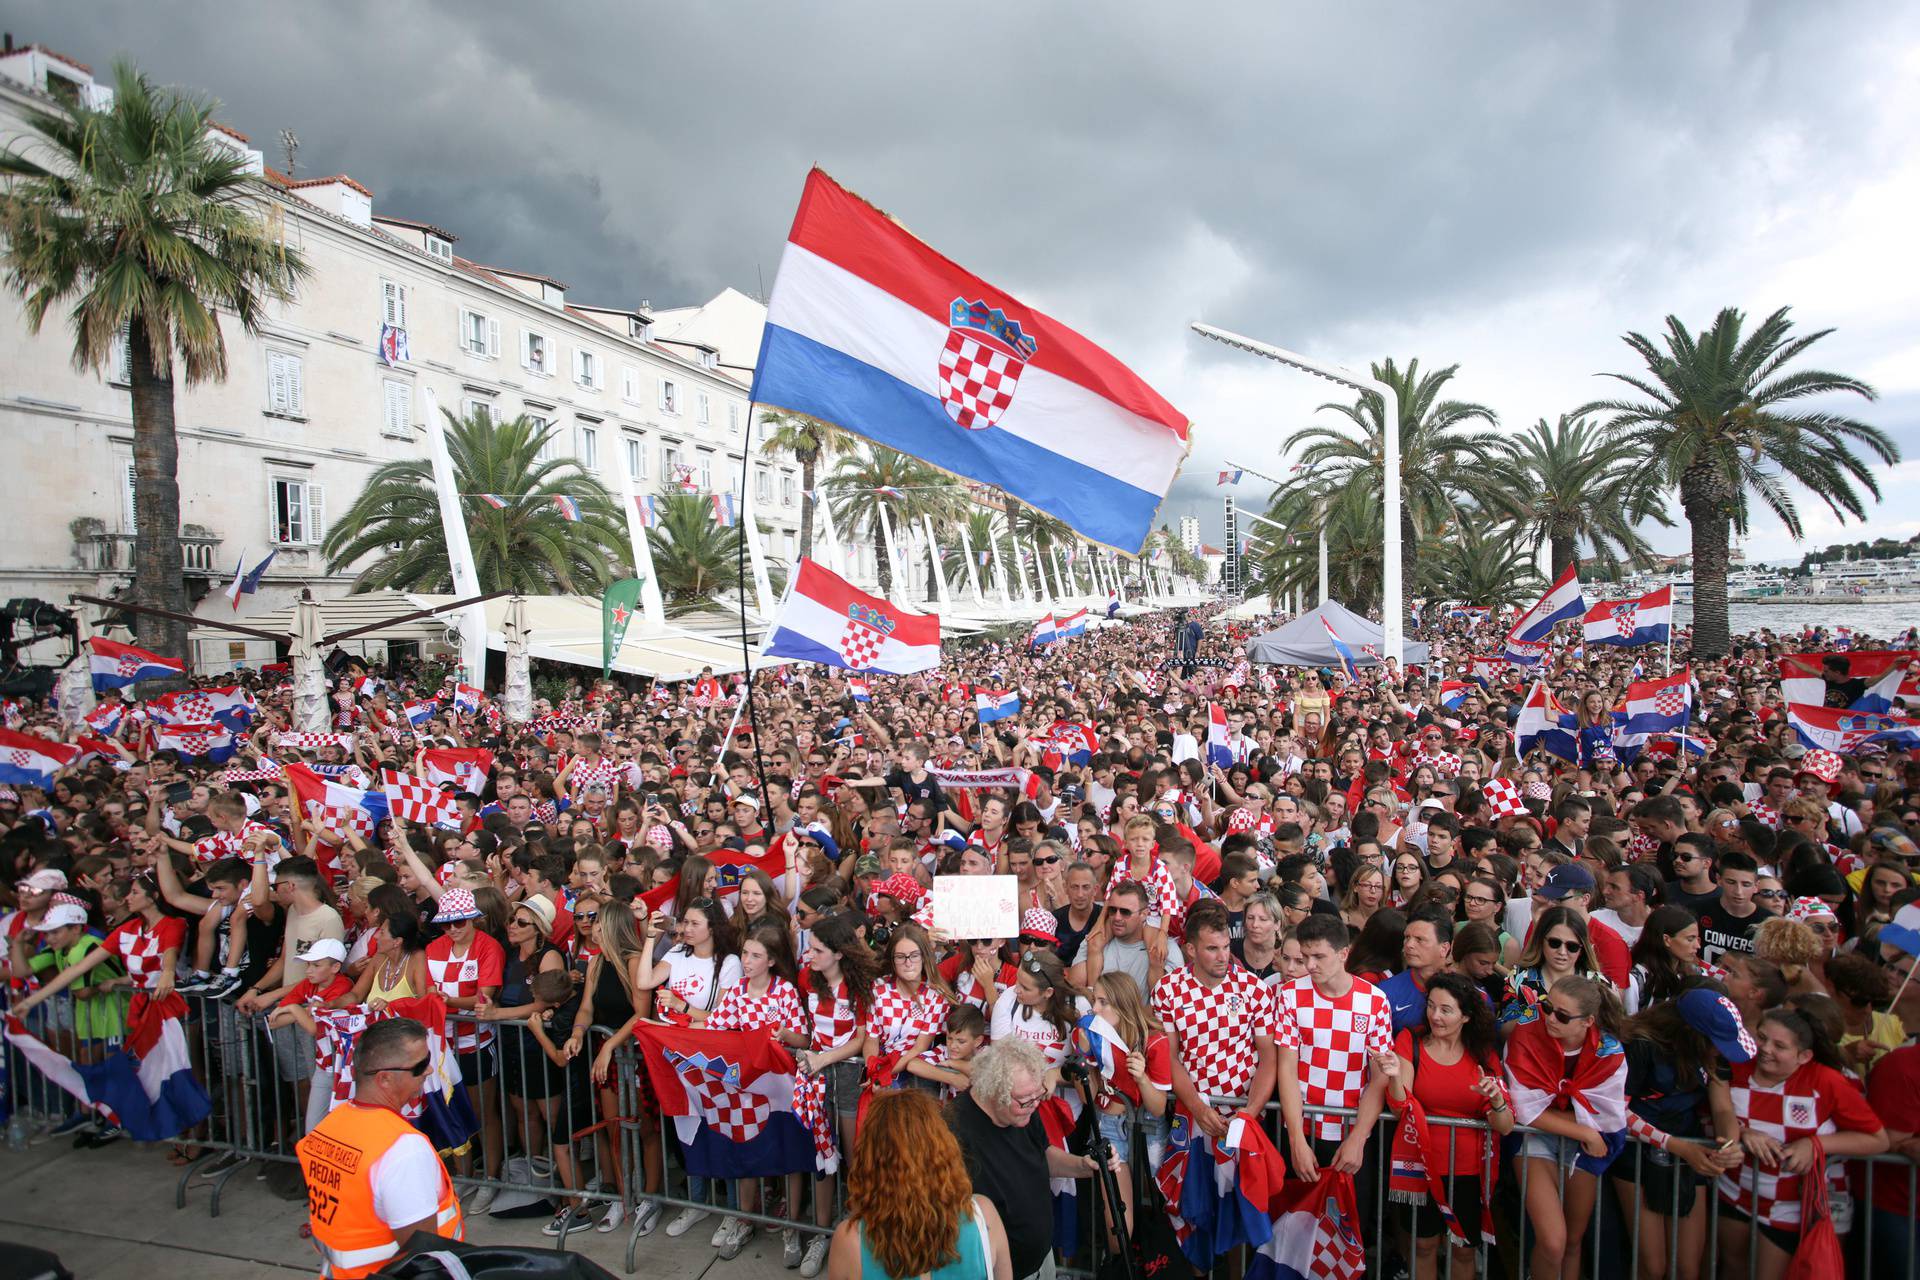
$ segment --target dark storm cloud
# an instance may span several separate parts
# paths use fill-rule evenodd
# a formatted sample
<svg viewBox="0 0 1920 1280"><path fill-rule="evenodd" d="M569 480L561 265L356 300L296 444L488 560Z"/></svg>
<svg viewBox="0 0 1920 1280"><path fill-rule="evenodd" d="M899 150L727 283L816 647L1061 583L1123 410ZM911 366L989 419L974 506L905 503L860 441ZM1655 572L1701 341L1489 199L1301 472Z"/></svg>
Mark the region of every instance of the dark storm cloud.
<svg viewBox="0 0 1920 1280"><path fill-rule="evenodd" d="M433 220L456 232L468 257L553 274L592 302L674 305L769 283L806 167L818 162L951 256L1110 344L1195 415L1210 417L1178 497L1218 510L1209 488L1230 434L1267 419L1212 400L1240 386L1246 358L1189 337L1194 317L1363 360L1397 341L1422 342L1427 363L1451 363L1451 334L1534 295L1593 293L1650 330L1671 309L1704 323L1723 301L1763 311L1790 299L1677 296L1674 282L1725 252L1749 227L1823 201L1892 162L1882 96L1917 28L1911 8L1856 4L1044 5L989 11L916 4L165 4L3 0L6 27L96 65L127 54L160 79L205 89L277 164L276 130L300 133L302 173L347 171L376 192L376 211ZM1525 357L1545 389L1496 364L1506 351L1484 334L1469 394L1524 422L1599 394L1587 374L1625 364L1613 315ZM1828 355L1842 369L1887 356L1877 349ZM1854 317L1823 313L1807 323L1851 325Z"/></svg>

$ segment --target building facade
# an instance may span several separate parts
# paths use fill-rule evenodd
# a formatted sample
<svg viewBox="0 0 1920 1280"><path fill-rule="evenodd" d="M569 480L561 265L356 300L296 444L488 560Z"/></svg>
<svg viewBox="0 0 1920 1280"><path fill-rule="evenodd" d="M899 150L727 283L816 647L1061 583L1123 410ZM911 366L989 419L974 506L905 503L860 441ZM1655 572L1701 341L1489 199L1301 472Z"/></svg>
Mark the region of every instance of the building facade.
<svg viewBox="0 0 1920 1280"><path fill-rule="evenodd" d="M1197 553L1201 543L1200 523L1197 517L1189 515L1180 517L1178 524L1178 536L1180 544L1186 551Z"/></svg>
<svg viewBox="0 0 1920 1280"><path fill-rule="evenodd" d="M548 447L620 493L628 476L641 492L735 492L750 439L751 351L730 350L761 305L729 289L707 306L679 309L663 327L646 308L590 305L530 267L484 266L460 255L454 229L377 210L376 194L344 174L295 180L274 171L238 132L213 133L258 175L262 213L271 231L313 267L294 301L267 306L257 336L222 315L230 362L225 382L175 387L184 568L197 613L233 616L220 592L240 564L279 551L248 613L283 607L305 585L324 598L349 591L355 567L330 572L320 549L331 513L351 503L375 467L423 455L428 392L446 411L506 418L527 413L555 429ZM24 464L0 473L0 501L14 516L0 567L0 592L64 603L71 592L108 594L130 583L134 527L131 408L124 348L106 371L74 369L66 316L50 315L38 334L29 333L22 301L10 291L0 298L0 431ZM60 54L31 47L0 52L0 147L22 139L24 112L111 99L86 66ZM755 451L749 482L775 560L793 559L802 497L795 463Z"/></svg>

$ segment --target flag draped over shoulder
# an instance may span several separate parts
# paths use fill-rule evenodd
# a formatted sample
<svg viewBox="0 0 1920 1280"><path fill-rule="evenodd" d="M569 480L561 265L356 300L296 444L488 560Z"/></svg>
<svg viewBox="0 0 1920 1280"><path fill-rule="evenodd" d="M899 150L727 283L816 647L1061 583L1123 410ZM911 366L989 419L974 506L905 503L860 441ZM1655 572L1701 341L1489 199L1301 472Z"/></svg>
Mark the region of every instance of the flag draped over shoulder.
<svg viewBox="0 0 1920 1280"><path fill-rule="evenodd" d="M802 1172L830 1172L820 1147L818 1130L800 1116L796 1096L804 1088L818 1089L819 1081L798 1075L792 1055L763 1031L715 1031L641 1023L635 1026L635 1040L664 1115L674 1118L688 1174L718 1178L763 1177ZM828 1123L822 1107L816 1114L819 1125Z"/></svg>
<svg viewBox="0 0 1920 1280"><path fill-rule="evenodd" d="M175 993L157 1000L145 992L136 992L128 1008L125 1037L120 1047L99 1063L75 1063L40 1039L17 1018L7 1017L4 1036L10 1046L50 1081L77 1099L83 1106L122 1127L137 1141L159 1141L173 1138L206 1119L211 1109L210 1099L193 1070L182 1022L188 1011L184 999Z"/></svg>
<svg viewBox="0 0 1920 1280"><path fill-rule="evenodd" d="M1597 1175L1604 1172L1624 1147L1627 1127L1626 1056L1617 1039L1591 1028L1570 1074L1566 1069L1563 1048L1550 1034L1537 1005L1523 1014L1507 1045L1506 1082L1516 1122L1529 1126L1543 1113L1562 1101L1569 1105L1575 1119L1597 1131L1609 1144L1603 1157L1581 1154L1575 1168Z"/></svg>

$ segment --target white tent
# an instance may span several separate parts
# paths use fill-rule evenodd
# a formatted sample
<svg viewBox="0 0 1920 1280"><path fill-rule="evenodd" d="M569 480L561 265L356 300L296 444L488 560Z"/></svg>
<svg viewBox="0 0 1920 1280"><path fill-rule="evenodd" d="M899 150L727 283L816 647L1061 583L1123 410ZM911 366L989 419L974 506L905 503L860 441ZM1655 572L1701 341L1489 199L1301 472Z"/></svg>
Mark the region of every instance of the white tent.
<svg viewBox="0 0 1920 1280"><path fill-rule="evenodd" d="M1340 660L1322 618L1352 652L1356 667L1377 666L1381 660L1366 651L1370 646L1376 655L1383 644L1382 627L1330 600L1280 627L1248 641L1245 647L1250 661L1267 664L1318 667L1335 666ZM1429 645L1408 640L1404 646L1404 661L1410 665L1429 661Z"/></svg>

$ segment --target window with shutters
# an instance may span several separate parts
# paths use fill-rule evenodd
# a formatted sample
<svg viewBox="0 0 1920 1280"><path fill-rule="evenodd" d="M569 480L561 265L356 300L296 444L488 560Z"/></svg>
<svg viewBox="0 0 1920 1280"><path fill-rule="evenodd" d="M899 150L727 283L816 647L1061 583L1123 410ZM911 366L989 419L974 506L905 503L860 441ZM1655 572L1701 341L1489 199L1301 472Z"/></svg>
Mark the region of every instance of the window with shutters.
<svg viewBox="0 0 1920 1280"><path fill-rule="evenodd" d="M630 366L623 366L621 380L621 393L624 400L631 403L638 403L640 396L640 382L638 370Z"/></svg>
<svg viewBox="0 0 1920 1280"><path fill-rule="evenodd" d="M462 349L468 354L478 358L493 358L498 356L500 344L500 323L481 312L462 308L460 329Z"/></svg>
<svg viewBox="0 0 1920 1280"><path fill-rule="evenodd" d="M111 343L106 376L110 384L120 386L131 386L131 350L128 327L123 325Z"/></svg>
<svg viewBox="0 0 1920 1280"><path fill-rule="evenodd" d="M782 505L790 507L794 505L796 496L795 479L791 474L782 474L781 479L781 497Z"/></svg>
<svg viewBox="0 0 1920 1280"><path fill-rule="evenodd" d="M428 233L425 237L426 248L428 253L450 266L454 256L451 242L441 237Z"/></svg>
<svg viewBox="0 0 1920 1280"><path fill-rule="evenodd" d="M129 459L123 463L123 515L125 531L130 533L137 532L137 473L135 464Z"/></svg>
<svg viewBox="0 0 1920 1280"><path fill-rule="evenodd" d="M737 434L740 429L740 406L734 402L729 402L727 407L728 411L728 429L730 434Z"/></svg>
<svg viewBox="0 0 1920 1280"><path fill-rule="evenodd" d="M575 353L575 382L584 389L597 389L604 385L604 367L596 352L584 349L577 349Z"/></svg>
<svg viewBox="0 0 1920 1280"><path fill-rule="evenodd" d="M553 460L557 455L555 440L557 433L553 431L554 419L542 414L529 411L526 416L531 424L536 439L540 440L536 453L536 461L543 462Z"/></svg>
<svg viewBox="0 0 1920 1280"><path fill-rule="evenodd" d="M323 540L325 528L323 486L313 482L283 477L273 477L270 483L270 527L272 539L276 545L291 546L318 545Z"/></svg>
<svg viewBox="0 0 1920 1280"><path fill-rule="evenodd" d="M704 492L713 492L712 475L712 453L703 450L698 452L697 480L700 490Z"/></svg>
<svg viewBox="0 0 1920 1280"><path fill-rule="evenodd" d="M300 417L304 414L303 359L296 353L269 348L267 352L268 412L286 417Z"/></svg>
<svg viewBox="0 0 1920 1280"><path fill-rule="evenodd" d="M704 424L710 423L710 398L707 392L702 391L697 393L696 406L697 412L696 416L699 423Z"/></svg>
<svg viewBox="0 0 1920 1280"><path fill-rule="evenodd" d="M464 417L474 421L492 423L497 421L496 411L492 402L484 399L469 397L462 400L462 412Z"/></svg>
<svg viewBox="0 0 1920 1280"><path fill-rule="evenodd" d="M579 461L582 469L588 472L597 472L599 468L598 453L598 432L594 428L582 426L578 429L579 441Z"/></svg>
<svg viewBox="0 0 1920 1280"><path fill-rule="evenodd" d="M638 480L646 478L646 452L643 441L639 437L628 436L623 439L627 474L632 479Z"/></svg>
<svg viewBox="0 0 1920 1280"><path fill-rule="evenodd" d="M674 445L663 445L662 451L663 467L662 473L664 482L671 488L676 490L681 486L682 476L682 465L680 450Z"/></svg>
<svg viewBox="0 0 1920 1280"><path fill-rule="evenodd" d="M660 384L659 408L670 415L679 413L678 407L677 390L675 383L670 380L662 380Z"/></svg>
<svg viewBox="0 0 1920 1280"><path fill-rule="evenodd" d="M411 383L400 379L382 379L383 408L382 431L386 436L404 439L412 439L411 406Z"/></svg>
<svg viewBox="0 0 1920 1280"><path fill-rule="evenodd" d="M541 376L550 376L552 372L550 342L546 335L531 331L522 331L522 366L532 373Z"/></svg>
<svg viewBox="0 0 1920 1280"><path fill-rule="evenodd" d="M401 329L407 328L407 292L404 284L383 278L380 282L382 302L382 323Z"/></svg>
<svg viewBox="0 0 1920 1280"><path fill-rule="evenodd" d="M763 502L770 500L771 496L771 475L765 468L757 470L755 476L755 495L757 499Z"/></svg>

